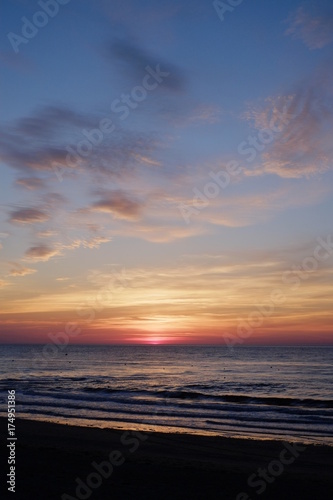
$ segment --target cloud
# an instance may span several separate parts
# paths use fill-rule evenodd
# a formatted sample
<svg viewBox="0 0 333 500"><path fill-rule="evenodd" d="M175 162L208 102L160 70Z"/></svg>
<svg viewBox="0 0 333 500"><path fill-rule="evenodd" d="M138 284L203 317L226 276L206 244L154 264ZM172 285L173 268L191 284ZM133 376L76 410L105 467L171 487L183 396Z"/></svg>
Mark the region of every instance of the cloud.
<svg viewBox="0 0 333 500"><path fill-rule="evenodd" d="M333 42L333 12L329 11L319 15L315 15L305 11L303 7L299 7L287 20L289 27L284 34L290 35L294 38L302 40L305 45L312 50L323 48Z"/></svg>
<svg viewBox="0 0 333 500"><path fill-rule="evenodd" d="M9 285L9 283L1 279L0 280L0 288L2 288Z"/></svg>
<svg viewBox="0 0 333 500"><path fill-rule="evenodd" d="M20 178L16 180L16 184L29 190L32 190L41 189L45 187L45 183L42 179L35 177L28 177L26 178Z"/></svg>
<svg viewBox="0 0 333 500"><path fill-rule="evenodd" d="M84 247L92 249L93 248L99 248L99 246L103 243L107 243L111 241L111 238L109 237L97 236L87 240L83 240L81 244Z"/></svg>
<svg viewBox="0 0 333 500"><path fill-rule="evenodd" d="M0 157L1 161L7 164L11 167L26 172L52 172L55 167L59 165L66 164L66 159L67 153L65 149L60 146L52 145L42 140L39 144L33 140L28 141L26 136L25 138L23 134L12 131L1 134L0 143Z"/></svg>
<svg viewBox="0 0 333 500"><path fill-rule="evenodd" d="M100 245L104 243L110 242L112 238L109 236L105 236L96 234L92 236L84 235L79 235L80 231L80 222L77 221L76 227L71 228L71 222L67 225L62 234L60 234L57 242L46 244L41 244L31 247L26 251L24 260L30 260L36 262L45 262L56 256L63 255L64 251L69 250L75 250L81 247L90 249L99 248Z"/></svg>
<svg viewBox="0 0 333 500"><path fill-rule="evenodd" d="M17 120L11 123L2 125L0 129L1 134L0 139L0 159L11 167L27 172L49 172L57 165L62 164L66 165L66 157L68 153L66 150L66 134L72 134L78 129L85 127L90 127L96 123L91 116L81 114L69 108L53 106L46 106L39 108L30 115ZM38 181L32 180L30 183L30 189L35 181L35 188ZM26 178L24 182L26 186L28 182Z"/></svg>
<svg viewBox="0 0 333 500"><path fill-rule="evenodd" d="M205 228L207 232L214 232L214 226L237 227L245 227L264 223L276 216L279 212L304 206L314 205L320 203L332 193L331 185L319 179L314 178L310 184L306 178L291 180L281 179L277 188L264 190L252 180L244 177L241 187L231 184L225 190L217 185L214 189L216 195L212 199L205 195L205 187L212 177L204 178L200 175L197 179L193 178L192 185L188 190L189 198L185 198L184 194L178 193L168 201L169 207L165 208L164 212L169 214L172 206L178 213L180 218L189 225ZM159 221L163 220L157 208L148 211L155 214ZM256 175L263 175L262 171ZM189 180L185 180L186 185Z"/></svg>
<svg viewBox="0 0 333 500"><path fill-rule="evenodd" d="M99 247L102 243L106 243L111 241L110 237L97 236L92 238L86 239L77 239L73 240L70 244L66 245L68 244L63 245L62 249L74 249L82 247L87 248L93 249L94 248L99 248Z"/></svg>
<svg viewBox="0 0 333 500"><path fill-rule="evenodd" d="M42 187L43 181L35 176L40 172L52 172L55 167L66 164L68 137L72 137L81 133L83 140L82 128L95 128L101 118L90 115L84 115L69 108L53 106L45 106L39 108L28 116L0 126L0 159L11 167L35 175L23 178L17 182L30 189Z"/></svg>
<svg viewBox="0 0 333 500"><path fill-rule="evenodd" d="M200 235L205 231L201 228L197 226L193 225L192 226L180 227L175 224L163 224L159 227L156 225L147 224L142 223L131 231L128 231L127 235L128 237L135 236L143 239L150 242L155 243L167 243L181 239L184 239Z"/></svg>
<svg viewBox="0 0 333 500"><path fill-rule="evenodd" d="M93 176L95 181L99 180L102 185L106 179L118 178L116 179L126 178L132 175L137 171L142 171L144 167L149 168L151 164L142 161L142 158L149 158L152 163L156 161L151 157L159 144L153 134L136 133L119 129L112 134L112 137L106 139L91 155L87 160L83 159L80 162L80 167L87 173Z"/></svg>
<svg viewBox="0 0 333 500"><path fill-rule="evenodd" d="M58 233L57 231L49 230L44 230L46 231L41 231L35 234L39 238L49 238L57 235Z"/></svg>
<svg viewBox="0 0 333 500"><path fill-rule="evenodd" d="M192 112L187 119L188 124L207 124L211 125L219 122L222 113L220 108L212 105L206 105L202 104L194 107Z"/></svg>
<svg viewBox="0 0 333 500"><path fill-rule="evenodd" d="M54 131L60 131L63 126L84 127L90 125L91 121L89 116L75 111L67 107L57 106L45 106L37 109L32 116L24 117L18 120L15 125L15 131L25 137L36 138L50 137Z"/></svg>
<svg viewBox="0 0 333 500"><path fill-rule="evenodd" d="M29 268L25 267L20 264L13 262L9 263L13 266L10 270L10 275L13 276L23 276L32 274L36 272L36 269Z"/></svg>
<svg viewBox="0 0 333 500"><path fill-rule="evenodd" d="M149 96L149 103L145 103L145 106L139 107L136 113L144 113L146 120L153 122L155 128L157 120L170 125L182 127L188 126L214 124L220 121L221 110L212 104L198 102L196 98L191 98L189 93L185 93L187 85L186 71L145 50L136 43L117 39L107 45L106 57L117 65L126 83L122 82L122 90L126 84L128 91L135 86L141 85L143 79L147 73L146 69L148 66L154 70L159 67L161 72L169 73L160 85Z"/></svg>
<svg viewBox="0 0 333 500"><path fill-rule="evenodd" d="M163 79L163 81L159 88L173 92L182 92L185 87L185 77L183 72L177 67L152 54L147 52L137 45L123 40L116 40L107 46L107 55L118 62L120 67L125 75L129 75L133 85L139 85L146 74L146 67L148 66L155 69L159 64L161 71L169 73L169 75Z"/></svg>
<svg viewBox="0 0 333 500"><path fill-rule="evenodd" d="M102 212L111 213L116 218L131 220L135 220L138 219L145 204L141 201L132 195L124 191L120 190L115 190L113 191L103 192L103 193L99 201L95 202L91 207L91 210L97 212Z"/></svg>
<svg viewBox="0 0 333 500"><path fill-rule="evenodd" d="M151 220L136 221L132 224L123 225L114 227L112 231L114 235L118 235L123 238L138 238L153 243L167 243L200 235L208 231L199 224L193 224L185 225L180 213L173 211L172 213L178 217L177 220L162 220L158 218Z"/></svg>
<svg viewBox="0 0 333 500"><path fill-rule="evenodd" d="M31 247L25 252L25 256L27 260L31 260L36 262L43 261L47 261L51 258L55 256L60 254L60 251L47 245L40 245L32 247Z"/></svg>
<svg viewBox="0 0 333 500"><path fill-rule="evenodd" d="M44 205L49 208L52 209L52 208L56 208L59 206L63 206L68 200L64 195L54 192L48 192L48 193L44 195L43 200Z"/></svg>
<svg viewBox="0 0 333 500"><path fill-rule="evenodd" d="M49 215L45 212L41 210L37 209L27 208L22 208L24 209L19 209L11 212L10 219L9 219L11 223L24 223L22 224L41 223L46 221L49 219Z"/></svg>
<svg viewBox="0 0 333 500"><path fill-rule="evenodd" d="M79 145L88 138L82 132L98 128L101 120L106 115L82 115L69 108L58 108L54 106L42 108L19 120L6 124L0 125L0 160L12 168L25 174L16 181L17 184L30 190L43 189L48 181L56 180L60 172L63 178L74 179L81 173L94 178L94 182L104 183L106 178L126 176L139 167L136 156L151 157L152 152L156 150L158 143L154 134L124 130L120 125L111 133L103 135L102 142L94 147L88 155L78 153ZM111 114L107 118L114 118ZM140 165L141 171L144 165Z"/></svg>
<svg viewBox="0 0 333 500"><path fill-rule="evenodd" d="M270 129L273 122L280 130L273 133L271 142L266 144L261 155L261 163L257 162L247 170L246 175L261 175L265 173L270 173L287 178L298 178L312 176L326 171L332 167L332 156L333 150L331 138L331 132L333 125L333 96L330 86L331 86L332 70L320 72L305 84L300 85L292 95L267 99L263 107L254 109L247 115L248 120L252 121L259 135L262 131Z"/></svg>
<svg viewBox="0 0 333 500"><path fill-rule="evenodd" d="M177 99L169 100L161 100L158 104L158 116L169 122L171 126L181 127L182 128L187 127L212 125L221 122L222 111L220 107L205 103L198 103L188 97L186 100L182 99L180 103Z"/></svg>

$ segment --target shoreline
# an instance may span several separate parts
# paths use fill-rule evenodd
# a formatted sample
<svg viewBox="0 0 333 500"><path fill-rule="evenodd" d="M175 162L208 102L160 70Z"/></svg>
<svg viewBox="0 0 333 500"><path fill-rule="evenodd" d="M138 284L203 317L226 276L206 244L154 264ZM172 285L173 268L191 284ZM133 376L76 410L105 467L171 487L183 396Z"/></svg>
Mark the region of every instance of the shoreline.
<svg viewBox="0 0 333 500"><path fill-rule="evenodd" d="M169 426L156 424L155 429L152 429L153 424L147 424L139 422L130 422L125 420L113 421L111 426L105 419L94 419L57 417L51 418L34 415L34 419L31 415L20 415L20 420L26 420L36 422L43 422L58 425L82 428L91 428L118 432L129 431L138 431L151 434L176 435L186 435L204 437L215 437L228 439L243 440L278 442L282 443L286 441L299 444L330 447L333 449L333 437L326 438L330 442L324 442L320 439L315 440L314 436L310 437L302 437L288 435L283 437L281 434L245 433L236 434L236 431L228 431L220 432L208 429L199 429L192 427ZM5 413L0 413L0 420L7 417Z"/></svg>
<svg viewBox="0 0 333 500"><path fill-rule="evenodd" d="M58 424L38 420L16 419L16 500L38 499L60 499L66 493L63 500L78 499L77 493L92 499L175 499L227 499L248 500L258 498L274 500L299 498L328 500L332 497L333 485L333 448L322 444L312 445L289 444L281 441L232 438L189 434L115 430ZM7 437L6 419L0 416L1 454L1 470L7 470L5 441ZM98 487L88 486L87 479L92 478L101 483ZM266 476L258 475L260 470L266 470ZM76 491L79 483L82 489Z"/></svg>
<svg viewBox="0 0 333 500"><path fill-rule="evenodd" d="M32 419L32 415L26 416L20 415L20 419L37 422L43 422L58 425L63 425L73 427L79 427L119 431L120 432L130 430L158 434L175 434L195 436L214 437L219 437L227 439L234 439L258 441L274 441L282 443L286 441L293 443L303 444L307 446L325 446L333 448L333 437L326 437L327 442L323 441L322 438L317 439L313 436L303 437L287 435L282 436L282 433L271 434L258 432L254 433L248 432L249 433L225 430L220 432L209 429L201 429L192 427L170 426L132 421L120 420L113 420L111 425L104 419L99 419L95 420L75 417L74 418L58 417L54 419L36 415ZM7 417L5 413L0 413L0 420Z"/></svg>

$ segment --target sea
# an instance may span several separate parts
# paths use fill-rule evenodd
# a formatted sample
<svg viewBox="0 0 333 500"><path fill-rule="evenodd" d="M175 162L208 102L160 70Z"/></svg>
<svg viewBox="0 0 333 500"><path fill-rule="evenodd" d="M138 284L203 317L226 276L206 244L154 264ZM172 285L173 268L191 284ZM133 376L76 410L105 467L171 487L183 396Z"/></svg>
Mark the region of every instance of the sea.
<svg viewBox="0 0 333 500"><path fill-rule="evenodd" d="M126 346L70 346L62 348L34 345L1 345L0 350L0 416L7 416L7 391L16 390L16 417L93 427L127 429L262 439L288 440L333 445L333 347L254 347L242 346L232 349L227 346L182 346L160 345Z"/></svg>

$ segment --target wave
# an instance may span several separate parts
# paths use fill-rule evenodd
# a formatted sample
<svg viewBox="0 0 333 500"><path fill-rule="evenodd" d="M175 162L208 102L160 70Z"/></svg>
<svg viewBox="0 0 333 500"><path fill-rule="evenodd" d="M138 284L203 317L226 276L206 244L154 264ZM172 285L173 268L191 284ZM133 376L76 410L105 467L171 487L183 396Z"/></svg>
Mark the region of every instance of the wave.
<svg viewBox="0 0 333 500"><path fill-rule="evenodd" d="M314 413L310 411L305 412L275 411L274 416L262 407L249 407L244 410L239 407L228 405L222 409L216 405L194 406L184 404L175 406L171 404L167 405L150 401L132 401L125 399L119 399L110 401L74 400L52 398L32 399L26 398L19 401L21 408L28 407L51 408L76 410L85 410L101 412L118 413L172 416L196 418L216 418L224 420L234 420L246 422L250 419L256 419L260 416L260 423L264 420L277 423L282 422L294 423L296 424L313 422L325 424L331 424L333 414L326 415Z"/></svg>
<svg viewBox="0 0 333 500"><path fill-rule="evenodd" d="M252 406L254 405L272 407L284 407L314 409L333 409L333 400L320 398L305 398L285 396L274 396L251 394L245 394L232 392L222 393L213 386L209 388L201 386L202 390L188 390L188 386L169 389L169 388L156 389L152 388L148 389L139 389L126 386L99 384L94 381L89 380L90 384L81 384L87 381L87 377L74 377L66 379L66 383L62 380L58 380L58 385L50 384L50 380L41 379L37 380L30 379L16 385L16 390L18 394L40 397L49 395L56 398L71 399L86 399L85 395L91 394L92 399L100 400L104 398L108 400L111 396L114 400L117 396L126 397L129 401L149 399L147 401L156 400L162 400L187 401L193 404L207 403L232 404L243 406ZM3 390L9 386L0 382L0 390ZM72 386L74 381L79 383Z"/></svg>

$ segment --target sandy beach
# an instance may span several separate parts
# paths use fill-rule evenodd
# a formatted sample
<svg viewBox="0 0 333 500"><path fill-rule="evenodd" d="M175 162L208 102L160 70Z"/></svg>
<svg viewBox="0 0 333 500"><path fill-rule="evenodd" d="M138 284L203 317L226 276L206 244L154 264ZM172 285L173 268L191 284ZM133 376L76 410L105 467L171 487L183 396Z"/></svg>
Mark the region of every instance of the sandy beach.
<svg viewBox="0 0 333 500"><path fill-rule="evenodd" d="M22 419L16 421L16 490L15 495L7 491L5 497L25 500L82 499L186 499L229 499L246 500L258 498L267 499L331 499L333 490L333 448L319 445L293 445L275 441L263 441L177 434L148 433L79 427ZM8 469L5 444L7 436L5 419L1 419L1 471ZM2 475L2 490L5 482Z"/></svg>

